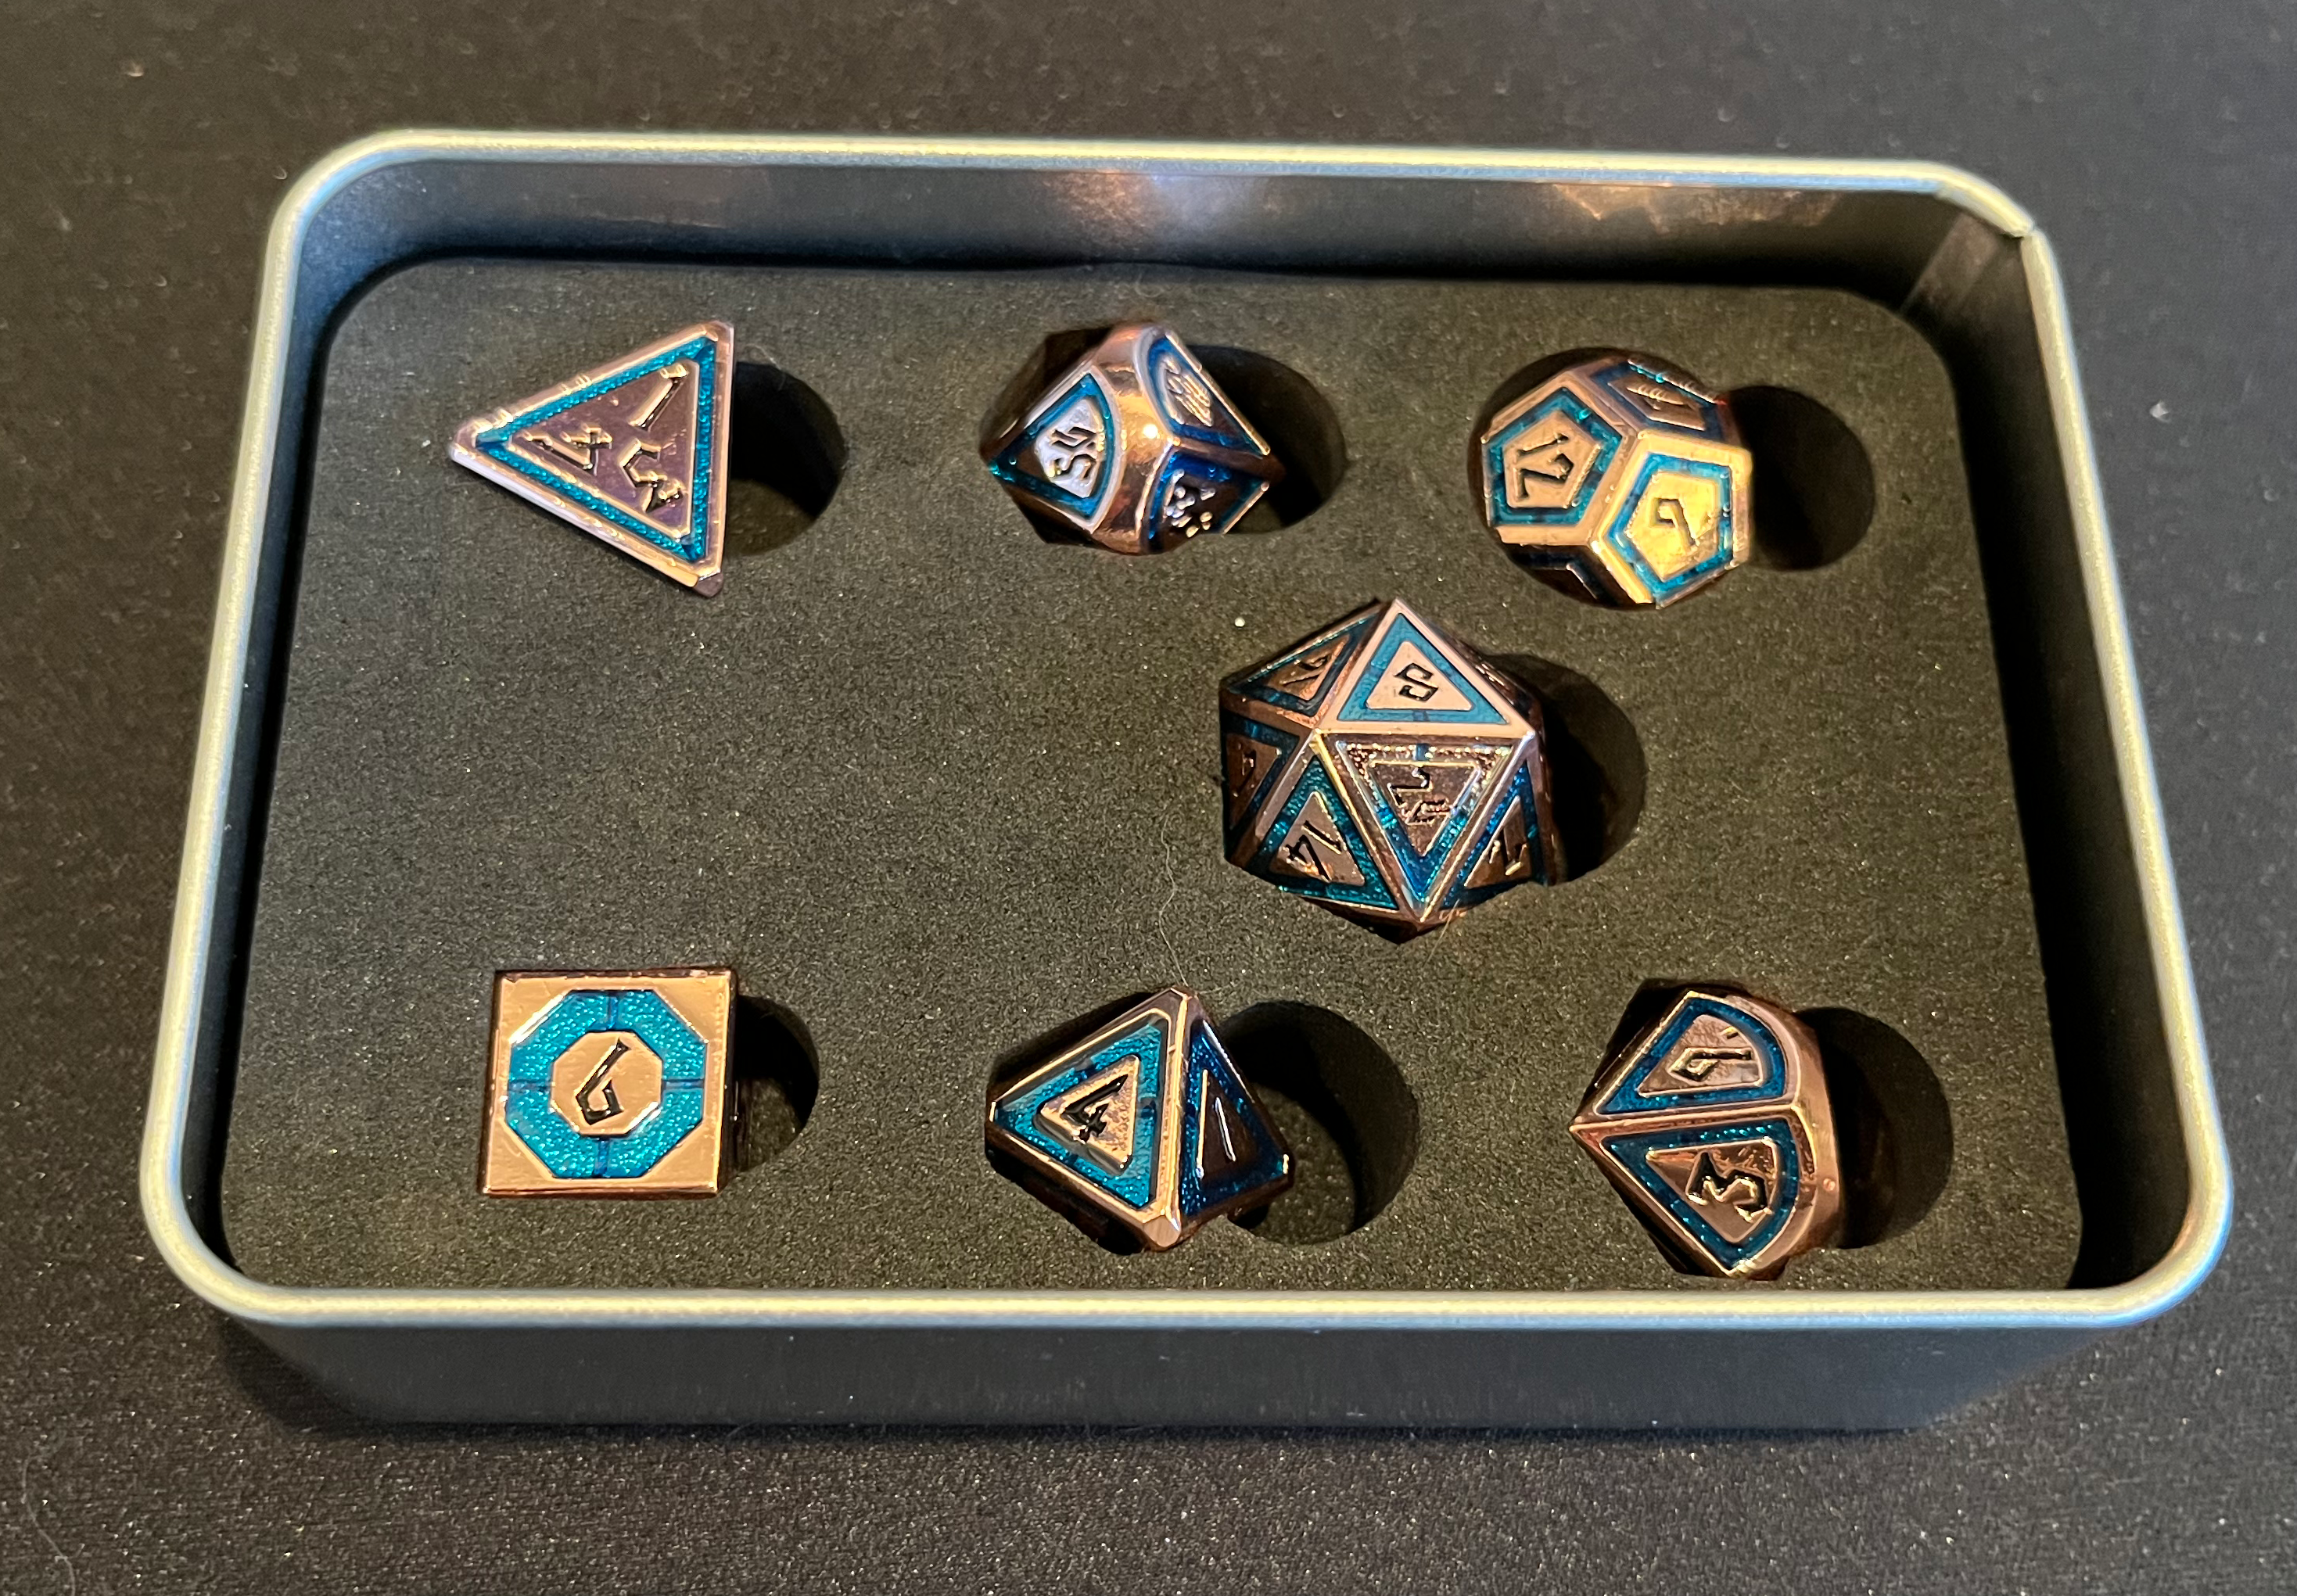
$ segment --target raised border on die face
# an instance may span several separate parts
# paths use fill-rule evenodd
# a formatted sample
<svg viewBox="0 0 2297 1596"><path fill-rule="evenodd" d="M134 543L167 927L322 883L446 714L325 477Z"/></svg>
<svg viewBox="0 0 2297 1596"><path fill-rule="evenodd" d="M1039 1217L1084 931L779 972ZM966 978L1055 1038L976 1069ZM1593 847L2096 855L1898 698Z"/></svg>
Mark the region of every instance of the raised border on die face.
<svg viewBox="0 0 2297 1596"><path fill-rule="evenodd" d="M728 1152L729 1074L735 979L730 968L687 968L629 972L506 971L496 975L480 1188L489 1197L667 1197L714 1196L721 1188ZM531 1024L569 993L628 989L653 991L700 1037L705 1050L699 1123L641 1174L622 1177L564 1177L553 1173L511 1125L506 1113L512 1049Z"/></svg>

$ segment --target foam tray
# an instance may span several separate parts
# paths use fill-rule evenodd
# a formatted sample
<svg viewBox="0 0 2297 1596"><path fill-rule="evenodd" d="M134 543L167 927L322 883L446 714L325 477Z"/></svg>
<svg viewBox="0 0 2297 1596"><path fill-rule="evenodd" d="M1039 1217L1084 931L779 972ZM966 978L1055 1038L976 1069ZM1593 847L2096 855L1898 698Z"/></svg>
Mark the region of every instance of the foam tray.
<svg viewBox="0 0 2297 1596"><path fill-rule="evenodd" d="M1951 1166L1931 1212L1888 1240L1798 1262L1787 1285L1970 1287L2062 1285L2079 1239L2035 931L1951 391L1937 353L1904 321L1840 291L1272 276L1138 268L962 272L490 261L422 263L377 283L342 319L325 368L225 1178L225 1236L243 1268L292 1285L884 1287L1667 1288L1684 1286L1565 1129L1638 986L1651 979L1734 979L1803 1008L1848 1008L1889 1026L1928 1062L1951 1114ZM1494 656L1533 658L1593 684L1640 745L1642 804L1624 847L1577 880L1524 889L1403 947L1270 888L1222 858L1217 680L1371 597L1401 595ZM979 1105L999 1055L1116 996L1173 982L1195 987L1223 1015L1275 1001L1329 1009L1379 1044L1419 1107L1416 1157L1371 1222L1319 1245L1288 1245L1226 1224L1169 1255L1112 1256L1002 1179L984 1158ZM1612 613L1552 592L1513 565L1478 520L1465 458L1478 413L1513 373L1553 353L1598 344L1655 352L1725 388L1789 388L1840 416L1872 462L1873 522L1848 554L1815 570L1751 568L1663 613ZM473 1173L494 971L722 964L811 1037L819 1089L803 1133L710 1202L507 1202L478 1195ZM810 527L762 549L739 524L724 593L699 600L449 464L442 442L459 419L705 315L732 322L743 359L790 373L826 403L851 454L837 493ZM1330 498L1293 524L1141 558L1043 540L984 470L976 444L992 400L1050 333L1137 318L1279 362L1330 405L1348 462ZM1330 1139L1304 1135L1301 1202L1330 1189L1309 1161L1401 1130L1340 1119Z"/></svg>

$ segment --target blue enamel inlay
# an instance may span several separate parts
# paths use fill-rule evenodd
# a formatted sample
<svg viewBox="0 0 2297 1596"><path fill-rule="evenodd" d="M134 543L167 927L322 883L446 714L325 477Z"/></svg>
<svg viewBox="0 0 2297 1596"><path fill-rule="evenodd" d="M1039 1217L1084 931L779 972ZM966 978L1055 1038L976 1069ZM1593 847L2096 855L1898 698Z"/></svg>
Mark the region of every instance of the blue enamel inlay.
<svg viewBox="0 0 2297 1596"><path fill-rule="evenodd" d="M1566 389L1551 396L1493 439L1486 449L1490 514L1496 524L1563 525L1577 523L1585 514L1621 445L1621 433ZM1548 508L1518 509L1506 503L1505 458L1508 447L1530 429L1560 414L1582 428L1597 445L1597 454L1569 505ZM1511 551L1520 555L1536 552L1525 549Z"/></svg>
<svg viewBox="0 0 2297 1596"><path fill-rule="evenodd" d="M1721 440L1725 436L1719 407L1708 398L1661 372L1634 361L1621 361L1598 371L1592 379L1615 393L1632 413L1655 425ZM1642 402L1624 390L1621 384L1633 376L1660 385L1692 404L1701 417L1700 424L1693 427L1651 416Z"/></svg>
<svg viewBox="0 0 2297 1596"><path fill-rule="evenodd" d="M1604 1148L1629 1175L1655 1197L1705 1249L1726 1268L1734 1267L1760 1253L1780 1232L1791 1216L1799 1187L1799 1156L1791 1124L1782 1117L1690 1129L1673 1127L1605 1139ZM1682 1148L1724 1146L1766 1139L1777 1148L1779 1162L1768 1213L1754 1231L1736 1244L1729 1243L1647 1162L1651 1154Z"/></svg>
<svg viewBox="0 0 2297 1596"><path fill-rule="evenodd" d="M479 433L474 441L481 451L498 462L540 483L613 524L682 559L697 562L706 555L714 455L715 389L719 379L716 340L704 334L635 366L615 373ZM683 359L694 361L697 372L696 395L696 415L693 476L687 501L688 530L683 538L675 538L609 501L572 476L547 468L510 449L511 436Z"/></svg>
<svg viewBox="0 0 2297 1596"><path fill-rule="evenodd" d="M555 1001L510 1051L505 1120L556 1177L562 1179L630 1179L646 1173L702 1123L708 1049L700 1037L656 991L646 989L568 991ZM552 1067L574 1042L593 1032L619 1031L636 1035L660 1057L663 1066L663 1099L655 1112L624 1134L608 1137L584 1134L562 1116L549 1100Z"/></svg>
<svg viewBox="0 0 2297 1596"><path fill-rule="evenodd" d="M1654 453L1648 456L1604 537L1613 549L1634 570L1651 592L1654 603L1662 602L1730 564L1735 542L1731 469L1720 463ZM1654 476L1663 470L1705 477L1719 485L1717 546L1709 556L1663 580L1626 534Z"/></svg>
<svg viewBox="0 0 2297 1596"><path fill-rule="evenodd" d="M1368 615L1338 631L1328 631L1289 651L1231 684L1232 690L1285 710L1312 716L1344 673L1375 616ZM1296 662L1333 644L1336 638L1341 639L1339 655L1322 676L1313 696L1302 697L1269 687L1270 679Z"/></svg>
<svg viewBox="0 0 2297 1596"><path fill-rule="evenodd" d="M1238 426L1222 426L1220 423L1236 419L1208 375L1196 362L1183 356L1169 337L1160 335L1152 345L1142 366L1148 376L1151 394L1167 426L1181 436L1230 449L1257 454L1264 452ZM1175 412L1165 394L1165 375L1168 368L1177 366L1204 386L1213 412L1213 425L1198 426Z"/></svg>
<svg viewBox="0 0 2297 1596"><path fill-rule="evenodd" d="M1463 909L1483 902L1522 882L1503 883L1469 889L1465 883L1505 820L1511 807L1520 806L1527 848L1532 855L1532 882L1547 884L1544 843L1540 832L1533 784L1527 767L1519 761L1504 793L1462 858L1462 866L1445 902L1445 909Z"/></svg>
<svg viewBox="0 0 2297 1596"><path fill-rule="evenodd" d="M1098 379L1088 371L1041 411L1037 418L989 464L990 472L1000 481L1063 507L1088 521L1098 514L1120 468L1121 440L1116 432L1111 407ZM1068 409L1079 393L1091 399L1099 417L1104 452L1091 493L1082 497L1024 468L1020 462L1038 437Z"/></svg>
<svg viewBox="0 0 2297 1596"><path fill-rule="evenodd" d="M1251 822L1251 818L1297 747L1299 740L1292 734L1224 710L1222 713L1223 736L1241 736L1274 750L1274 757L1268 761L1247 801L1239 809L1236 820L1224 827L1227 851L1232 853ZM1223 750L1223 770L1225 777L1227 757ZM1224 814L1227 794L1223 793Z"/></svg>
<svg viewBox="0 0 2297 1596"><path fill-rule="evenodd" d="M1388 723L1506 724L1506 718L1481 687L1455 667L1442 651L1406 616L1398 613L1351 693L1339 718L1346 721ZM1372 711L1368 703L1406 640L1416 645L1424 657L1469 701L1464 709L1385 708Z"/></svg>
<svg viewBox="0 0 2297 1596"><path fill-rule="evenodd" d="M1476 770L1425 853L1413 846L1408 829L1395 811L1391 794L1365 770L1357 784L1368 799L1375 822L1390 845L1415 911L1424 906L1452 851L1478 810L1485 771ZM1345 768L1352 739L1335 738L1336 751ZM1412 759L1423 761L1429 758L1430 747L1423 743L1415 746Z"/></svg>
<svg viewBox="0 0 2297 1596"><path fill-rule="evenodd" d="M1199 1023L1192 1027L1188 1049L1188 1086L1181 1101L1182 1124L1178 1190L1180 1211L1185 1220L1281 1176L1288 1163L1276 1137L1208 1026ZM1260 1155L1210 1181L1199 1180L1199 1136L1204 1116L1204 1098L1207 1090L1219 1093L1235 1123L1256 1142Z"/></svg>
<svg viewBox="0 0 2297 1596"><path fill-rule="evenodd" d="M1718 1106L1777 1099L1786 1093L1785 1063L1780 1044L1769 1027L1746 1009L1716 998L1700 995L1689 999L1647 1048L1596 1111L1606 1116L1679 1107ZM1647 1091L1645 1086L1693 1023L1703 1017L1712 1017L1737 1029L1752 1045L1764 1071L1758 1082L1741 1087L1710 1090Z"/></svg>
<svg viewBox="0 0 2297 1596"><path fill-rule="evenodd" d="M1284 891L1314 900L1371 908L1395 909L1398 908L1385 884L1371 852L1334 787L1320 759L1310 758L1249 868ZM1277 851L1312 796L1321 794L1326 809L1363 884L1352 886L1280 872L1273 867Z"/></svg>
<svg viewBox="0 0 2297 1596"><path fill-rule="evenodd" d="M1168 1026L1162 1016L1151 1015L1130 1030L1075 1063L1000 1099L994 1111L997 1123L1005 1130L1050 1157L1083 1181L1112 1194L1134 1209L1147 1208L1154 1196L1159 1110ZM1137 1100L1133 1150L1125 1168L1113 1173L1065 1138L1053 1134L1038 1122L1038 1111L1043 1105L1091 1078L1123 1065L1127 1059L1139 1059L1135 1087Z"/></svg>

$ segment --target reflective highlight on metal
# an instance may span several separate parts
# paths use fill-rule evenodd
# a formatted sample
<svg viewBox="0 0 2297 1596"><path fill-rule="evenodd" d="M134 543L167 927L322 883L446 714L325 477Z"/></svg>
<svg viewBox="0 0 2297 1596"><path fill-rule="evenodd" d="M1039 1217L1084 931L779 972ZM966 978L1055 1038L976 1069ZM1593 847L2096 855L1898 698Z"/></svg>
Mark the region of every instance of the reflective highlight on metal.
<svg viewBox="0 0 2297 1596"><path fill-rule="evenodd" d="M1662 1019L1636 1036L1596 1078L1571 1126L1572 1133L1615 1185L1679 1270L1730 1278L1775 1279L1791 1257L1827 1244L1841 1217L1841 1181L1829 1098L1816 1039L1791 1010L1722 987L1684 990Z"/></svg>
<svg viewBox="0 0 2297 1596"><path fill-rule="evenodd" d="M1157 993L990 1097L984 1139L993 1157L1017 1181L1097 1237L1124 1239L1148 1251L1174 1247L1215 1218L1263 1205L1290 1187L1289 1152L1223 1049L1200 999L1174 986Z"/></svg>
<svg viewBox="0 0 2297 1596"><path fill-rule="evenodd" d="M1025 507L1055 518L1104 547L1128 554L1155 553L1232 528L1285 471L1267 445L1175 334L1154 324L1120 325L1052 383L1035 403L984 448L990 471Z"/></svg>
<svg viewBox="0 0 2297 1596"><path fill-rule="evenodd" d="M1535 696L1404 604L1396 599L1370 605L1224 682L1221 693L1227 857L1283 890L1387 931L1405 936L1431 929L1513 885L1560 877L1542 713Z"/></svg>
<svg viewBox="0 0 2297 1596"><path fill-rule="evenodd" d="M703 595L713 595L721 584L728 422L734 362L731 327L714 320L693 325L529 398L464 423L449 450L454 460Z"/></svg>
<svg viewBox="0 0 2297 1596"><path fill-rule="evenodd" d="M1742 446L1727 403L1685 373L1645 356L1612 353L1564 369L1503 408L1490 421L1480 439L1483 506L1488 525L1520 562L1558 587L1601 603L1634 607L1660 607L1700 588L1744 562L1751 549L1751 456Z"/></svg>
<svg viewBox="0 0 2297 1596"><path fill-rule="evenodd" d="M724 1166L733 974L722 968L628 973L506 972L498 976L481 1190L488 1196L710 1196L720 1188Z"/></svg>

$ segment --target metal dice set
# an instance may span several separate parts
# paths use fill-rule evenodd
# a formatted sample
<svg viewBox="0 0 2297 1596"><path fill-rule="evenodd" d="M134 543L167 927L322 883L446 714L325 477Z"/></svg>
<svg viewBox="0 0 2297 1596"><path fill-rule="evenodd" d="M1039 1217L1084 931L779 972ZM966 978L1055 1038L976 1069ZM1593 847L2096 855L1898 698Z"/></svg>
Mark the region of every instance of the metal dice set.
<svg viewBox="0 0 2297 1596"><path fill-rule="evenodd" d="M1545 712L1538 695L1400 598L1371 603L1218 684L1224 856L1274 889L1402 941L1438 927L1510 889L1562 878ZM1790 1009L1722 987L1690 989L1603 1066L1569 1128L1678 1267L1731 1278L1767 1279L1836 1228L1842 1185L1818 1044ZM1725 401L1675 366L1617 353L1564 366L1496 412L1477 439L1483 520L1509 552L1541 579L1601 605L1655 610L1709 585L1749 555L1752 465ZM713 1196L730 1148L734 972L509 972L498 976L481 1190L493 1197ZM1291 1185L1292 1155L1198 997L1167 987L990 1087L982 1134L996 1168L1120 1251L1175 1247L1215 1219L1264 1207ZM1043 527L1124 555L1155 555L1233 530L1285 473L1273 448L1176 333L1145 323L1113 328L984 444L987 473ZM722 321L696 325L464 424L454 460L704 596L722 585L734 333Z"/></svg>

